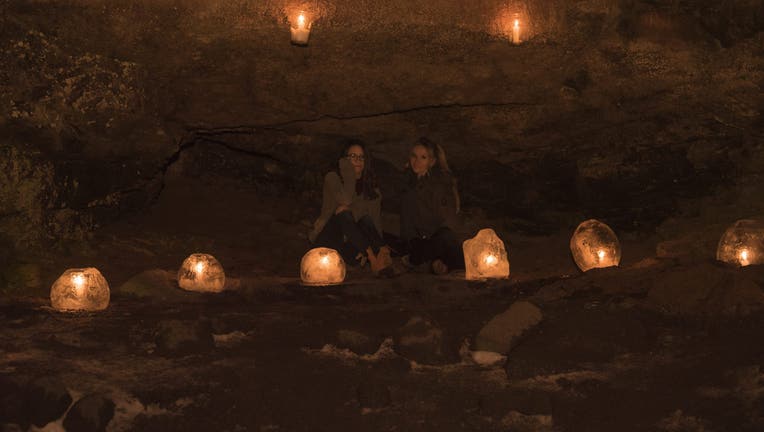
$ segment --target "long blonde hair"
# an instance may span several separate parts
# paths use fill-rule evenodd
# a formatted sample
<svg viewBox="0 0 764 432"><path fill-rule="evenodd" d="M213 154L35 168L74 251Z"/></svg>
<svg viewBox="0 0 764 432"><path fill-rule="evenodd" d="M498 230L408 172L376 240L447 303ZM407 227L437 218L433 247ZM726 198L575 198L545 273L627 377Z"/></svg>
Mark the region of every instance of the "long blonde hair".
<svg viewBox="0 0 764 432"><path fill-rule="evenodd" d="M436 162L433 168L437 167L442 174L447 174L451 177L452 189L455 201L455 208L457 215L460 211L460 197L457 188L457 181L449 167L445 151L441 145L432 141L425 137L420 137L415 144L424 147L428 152L432 154Z"/></svg>

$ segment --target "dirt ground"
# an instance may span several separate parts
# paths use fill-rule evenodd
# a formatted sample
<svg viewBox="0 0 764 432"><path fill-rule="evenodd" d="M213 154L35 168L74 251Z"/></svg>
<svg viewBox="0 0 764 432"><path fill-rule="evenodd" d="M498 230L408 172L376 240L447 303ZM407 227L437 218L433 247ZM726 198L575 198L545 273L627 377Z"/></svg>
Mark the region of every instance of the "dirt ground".
<svg viewBox="0 0 764 432"><path fill-rule="evenodd" d="M624 258L620 267L579 273L569 256L568 233L538 237L504 234L512 264L508 281L467 282L459 272L440 277L416 271L378 280L363 269L351 269L343 286L304 287L297 278L300 255L306 249L307 215L292 202L258 198L254 191L170 184L152 209L99 230L91 241L71 245L67 251L41 257L42 290L0 300L0 377L22 386L36 378L50 375L65 385L74 400L86 394L102 394L116 405L107 431L411 431L764 431L764 309L761 302L764 269L733 269L711 262L654 258L655 239L623 236ZM97 266L109 281L113 293L109 309L98 313L61 313L50 308L45 289L67 267ZM476 336L489 320L519 300L534 303L543 314L542 322L525 332L503 361L490 365L477 364L469 352ZM214 254L226 268L229 289L218 295L182 292L172 280L180 262L193 251ZM43 427L30 426L30 430L62 431L63 416ZM27 427L23 418L7 418L1 424L17 424ZM413 321L425 323L423 331L406 326ZM405 345L413 337L422 343Z"/></svg>

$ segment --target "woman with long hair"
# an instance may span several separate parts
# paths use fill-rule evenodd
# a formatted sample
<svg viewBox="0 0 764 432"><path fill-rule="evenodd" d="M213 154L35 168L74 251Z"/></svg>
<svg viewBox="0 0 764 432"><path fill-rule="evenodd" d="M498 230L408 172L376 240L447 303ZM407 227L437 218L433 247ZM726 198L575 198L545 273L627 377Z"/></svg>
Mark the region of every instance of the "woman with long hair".
<svg viewBox="0 0 764 432"><path fill-rule="evenodd" d="M327 247L337 250L350 265L356 263L363 265L368 261L372 270L377 273L391 267L390 248L383 242L381 224L381 196L369 155L363 142L356 139L345 141L336 169L326 174L323 186L323 199L321 213L308 237L315 247Z"/></svg>
<svg viewBox="0 0 764 432"><path fill-rule="evenodd" d="M450 171L443 148L438 144L426 138L420 138L411 148L407 166L408 176L407 188L402 196L401 207L401 240L407 244L410 264L417 265L429 262L434 273L441 274L454 269L465 269L462 245L454 231L457 215L460 209L460 201L455 179Z"/></svg>

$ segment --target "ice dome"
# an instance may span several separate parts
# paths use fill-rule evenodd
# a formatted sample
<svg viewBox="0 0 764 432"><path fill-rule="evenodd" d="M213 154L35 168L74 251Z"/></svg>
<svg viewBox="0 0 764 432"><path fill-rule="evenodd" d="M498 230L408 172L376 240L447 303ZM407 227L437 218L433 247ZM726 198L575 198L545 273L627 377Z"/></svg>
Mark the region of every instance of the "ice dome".
<svg viewBox="0 0 764 432"><path fill-rule="evenodd" d="M573 258L579 268L585 272L593 268L601 268L615 266L619 264L621 256L621 248L617 237L611 228L607 225L595 219L591 219L581 223L576 229L570 241L570 247Z"/></svg>

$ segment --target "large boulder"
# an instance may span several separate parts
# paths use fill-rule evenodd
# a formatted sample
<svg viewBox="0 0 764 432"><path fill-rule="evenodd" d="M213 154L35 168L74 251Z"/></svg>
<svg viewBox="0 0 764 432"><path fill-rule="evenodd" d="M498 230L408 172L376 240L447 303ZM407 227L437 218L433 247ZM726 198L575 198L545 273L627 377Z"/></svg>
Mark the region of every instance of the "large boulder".
<svg viewBox="0 0 764 432"><path fill-rule="evenodd" d="M543 316L539 308L530 302L523 301L519 301L514 303L505 311L491 319L480 331L475 339L474 348L475 351L489 351L506 354L512 349L526 332L541 322Z"/></svg>

